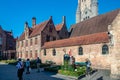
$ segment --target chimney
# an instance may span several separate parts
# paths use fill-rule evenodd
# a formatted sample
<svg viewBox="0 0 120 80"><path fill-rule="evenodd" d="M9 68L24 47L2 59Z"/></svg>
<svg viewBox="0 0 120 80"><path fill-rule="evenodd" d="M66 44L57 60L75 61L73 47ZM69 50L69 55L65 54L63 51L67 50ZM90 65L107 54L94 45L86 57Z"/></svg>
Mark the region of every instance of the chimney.
<svg viewBox="0 0 120 80"><path fill-rule="evenodd" d="M24 25L24 29L25 31L26 27L28 27L28 22L26 21Z"/></svg>
<svg viewBox="0 0 120 80"><path fill-rule="evenodd" d="M11 29L10 33L11 31L11 35L13 35L13 31Z"/></svg>
<svg viewBox="0 0 120 80"><path fill-rule="evenodd" d="M66 24L66 17L64 15L62 18L62 23L65 24Z"/></svg>
<svg viewBox="0 0 120 80"><path fill-rule="evenodd" d="M52 16L50 16L50 19L52 19Z"/></svg>
<svg viewBox="0 0 120 80"><path fill-rule="evenodd" d="M36 18L34 16L32 19L32 26L34 27L36 24Z"/></svg>

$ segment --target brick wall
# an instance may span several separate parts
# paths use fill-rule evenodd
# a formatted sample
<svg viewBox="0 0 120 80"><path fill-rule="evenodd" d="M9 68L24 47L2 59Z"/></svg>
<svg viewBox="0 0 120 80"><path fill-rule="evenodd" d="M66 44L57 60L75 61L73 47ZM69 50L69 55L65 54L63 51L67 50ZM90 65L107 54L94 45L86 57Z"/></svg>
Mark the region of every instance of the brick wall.
<svg viewBox="0 0 120 80"><path fill-rule="evenodd" d="M62 50L65 49L67 54L68 52L69 54L70 49L71 51L71 55L75 57L75 61L78 62L85 62L85 59L88 58L90 59L93 67L98 68L106 69L110 69L110 53L108 54L103 55L102 52L102 47L104 44L108 44L106 43L102 44L95 44L85 45L81 45L81 46L83 49L83 55L78 55L78 49L80 46L63 47L59 48L55 48L56 52L56 56L53 56L52 54L52 50L54 49L50 48L52 49L46 49L46 55L47 53L46 57L44 54L44 50L41 51L41 56L42 62L45 62L46 60L50 60L54 62L56 62L56 64L62 64L63 62L63 55L66 53Z"/></svg>
<svg viewBox="0 0 120 80"><path fill-rule="evenodd" d="M111 30L110 31L113 36L113 46L111 46L112 51L111 52L112 57L111 60L111 77L120 79L120 11L119 13L111 25Z"/></svg>

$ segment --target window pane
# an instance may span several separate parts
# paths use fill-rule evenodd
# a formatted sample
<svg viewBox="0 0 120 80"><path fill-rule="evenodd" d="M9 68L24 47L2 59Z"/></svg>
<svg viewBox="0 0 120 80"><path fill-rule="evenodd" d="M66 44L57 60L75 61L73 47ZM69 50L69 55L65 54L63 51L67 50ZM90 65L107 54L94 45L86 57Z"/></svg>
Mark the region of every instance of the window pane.
<svg viewBox="0 0 120 80"><path fill-rule="evenodd" d="M108 54L108 46L107 45L103 45L102 50L102 54Z"/></svg>
<svg viewBox="0 0 120 80"><path fill-rule="evenodd" d="M53 50L53 56L57 55L56 54L56 50L54 48Z"/></svg>
<svg viewBox="0 0 120 80"><path fill-rule="evenodd" d="M81 47L79 47L79 55L83 55L83 48Z"/></svg>
<svg viewBox="0 0 120 80"><path fill-rule="evenodd" d="M44 56L46 56L46 49L44 49Z"/></svg>

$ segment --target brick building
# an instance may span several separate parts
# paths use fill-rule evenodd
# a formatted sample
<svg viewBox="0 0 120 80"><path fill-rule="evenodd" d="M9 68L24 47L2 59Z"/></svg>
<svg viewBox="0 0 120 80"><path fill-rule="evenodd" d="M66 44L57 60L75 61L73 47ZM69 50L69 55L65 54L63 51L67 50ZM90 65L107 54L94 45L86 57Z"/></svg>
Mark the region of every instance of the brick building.
<svg viewBox="0 0 120 80"><path fill-rule="evenodd" d="M92 67L100 69L107 69L111 70L111 76L115 78L120 78L120 47L119 49L120 45L120 9L113 11L100 15L86 20L73 25L72 27L71 25L71 33L69 38L65 39L48 42L47 42L42 46L41 57L41 58L44 63L47 59L48 60L55 62L57 64L63 64L63 58L64 54L68 54L75 57L75 61L78 62L84 62L86 58L88 58L90 59L92 63Z"/></svg>
<svg viewBox="0 0 120 80"><path fill-rule="evenodd" d="M17 56L25 59L27 58L34 59L39 56L44 64L47 61L52 61L56 63L57 64L63 64L63 58L64 54L68 54L75 57L75 61L78 62L84 62L86 58L89 58L92 63L92 67L100 69L107 69L111 70L111 77L118 78L119 80L120 76L120 54L119 56L120 50L120 24L120 9L116 10L100 15L98 15L98 10L97 6L98 6L97 0L87 0L89 1L84 0L78 0L79 5L78 5L77 11L81 11L79 9L81 5L85 7L83 8L84 7L81 8L82 12L76 12L76 24L75 24L71 26L69 34L66 27L65 18L64 16L63 21L62 23L55 26L54 25L54 24L51 16L49 20L39 24L40 25L36 25L36 20L35 18L31 19L33 20L33 24L31 29L28 25L28 23L25 23L25 28L23 33L20 37L17 42ZM88 4L87 9L85 6ZM83 14L78 14L78 13L82 13ZM95 14L91 14L95 12ZM92 1L94 2L90 2L90 1ZM90 6L91 4L92 6L92 7Z"/></svg>
<svg viewBox="0 0 120 80"><path fill-rule="evenodd" d="M2 29L1 25L0 27L0 59L15 59L16 57L16 40L13 36L12 31L7 31Z"/></svg>
<svg viewBox="0 0 120 80"><path fill-rule="evenodd" d="M63 39L68 37L68 33L67 29L64 23L62 23L62 25L57 26L57 30L58 29L57 31L53 22L52 17L50 17L50 19L41 23L37 25L36 24L36 18L32 18L32 27L29 27L28 23L26 21L24 31L20 37L17 41L17 49L16 47L17 52L17 56L25 59L28 58L32 59L36 59L36 57L40 57L41 47L45 44L43 43L48 42L60 39L62 38ZM63 34L60 33L62 32L66 34L67 34L66 36L62 37L58 36ZM65 22L64 20L63 22Z"/></svg>

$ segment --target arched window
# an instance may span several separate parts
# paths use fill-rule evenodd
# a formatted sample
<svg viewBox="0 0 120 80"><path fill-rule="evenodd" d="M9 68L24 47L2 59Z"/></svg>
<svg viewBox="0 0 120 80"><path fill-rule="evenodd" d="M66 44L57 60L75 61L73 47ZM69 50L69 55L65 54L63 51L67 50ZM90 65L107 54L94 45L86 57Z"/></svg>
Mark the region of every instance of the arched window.
<svg viewBox="0 0 120 80"><path fill-rule="evenodd" d="M53 50L53 56L57 55L56 54L56 50L54 48Z"/></svg>
<svg viewBox="0 0 120 80"><path fill-rule="evenodd" d="M109 52L108 46L107 45L103 45L102 48L102 54L108 54Z"/></svg>
<svg viewBox="0 0 120 80"><path fill-rule="evenodd" d="M83 55L83 48L81 47L80 46L78 50L79 54L78 52L79 55Z"/></svg>
<svg viewBox="0 0 120 80"><path fill-rule="evenodd" d="M46 49L44 49L44 56L46 56Z"/></svg>

